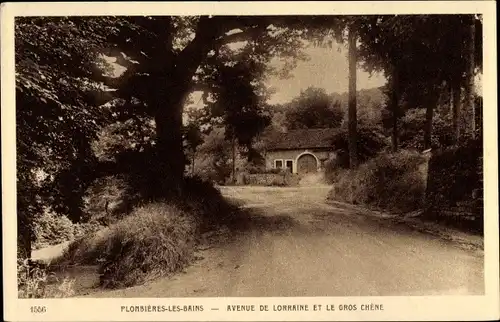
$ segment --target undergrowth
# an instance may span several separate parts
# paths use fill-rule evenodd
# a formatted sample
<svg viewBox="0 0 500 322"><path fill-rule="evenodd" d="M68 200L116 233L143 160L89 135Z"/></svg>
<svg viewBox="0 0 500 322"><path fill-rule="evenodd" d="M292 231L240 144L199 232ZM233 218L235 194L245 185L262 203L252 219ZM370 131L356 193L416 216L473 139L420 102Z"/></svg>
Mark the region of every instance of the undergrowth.
<svg viewBox="0 0 500 322"><path fill-rule="evenodd" d="M95 232L103 228L103 225L94 220L83 223L73 223L68 217L47 211L33 220L33 233L35 237L33 244L33 249L38 249L59 244L64 242L71 241Z"/></svg>
<svg viewBox="0 0 500 322"><path fill-rule="evenodd" d="M194 235L197 226L194 217L183 212L177 208L163 203L154 203L135 209L131 215L110 229L110 234L106 242L106 260L100 268L101 278L101 285L105 287L130 286L141 283L147 280L166 275L180 270L191 261L194 249Z"/></svg>
<svg viewBox="0 0 500 322"><path fill-rule="evenodd" d="M119 221L97 232L88 235L70 244L63 256L56 261L60 265L99 265L100 281L101 286L107 288L127 287L143 283L158 277L164 276L180 271L192 261L198 236L203 232L214 228L230 220L237 207L225 200L219 191L210 183L197 178L187 178L184 192L181 199L155 202L142 205L133 209L130 214Z"/></svg>
<svg viewBox="0 0 500 322"><path fill-rule="evenodd" d="M135 208L131 214L122 220L92 235L81 239L71 244L63 256L58 262L61 265L67 264L86 265L99 265L100 285L107 288L127 287L143 283L149 280L175 272L180 270L191 261L194 250L195 234L199 224L196 217L172 205L165 203L153 203Z"/></svg>
<svg viewBox="0 0 500 322"><path fill-rule="evenodd" d="M35 249L42 248L47 246L54 245L71 240L75 237L75 226L68 217L59 215L52 212L47 212L37 217L33 223L33 231L35 238L33 245Z"/></svg>
<svg viewBox="0 0 500 322"><path fill-rule="evenodd" d="M18 280L18 298L64 298L73 296L75 292L74 287L75 280L67 277L60 279L46 267L32 264L29 260L19 260L17 268Z"/></svg>
<svg viewBox="0 0 500 322"><path fill-rule="evenodd" d="M338 170L332 179L334 188L329 192L329 199L343 201L355 204L360 204L390 211L403 213L420 209L424 206L426 183L426 158L418 152L404 150L394 154L382 154L352 170Z"/></svg>

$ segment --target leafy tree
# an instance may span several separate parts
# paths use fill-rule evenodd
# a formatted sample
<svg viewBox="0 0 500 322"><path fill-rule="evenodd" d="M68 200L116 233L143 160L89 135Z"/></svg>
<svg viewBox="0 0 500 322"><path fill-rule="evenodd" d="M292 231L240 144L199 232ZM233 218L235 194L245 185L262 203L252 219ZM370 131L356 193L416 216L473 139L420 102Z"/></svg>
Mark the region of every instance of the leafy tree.
<svg viewBox="0 0 500 322"><path fill-rule="evenodd" d="M248 56L242 61L231 64L222 62L212 68L210 78L207 77L207 83L210 90L204 97L207 109L212 120L218 120L217 124L225 128L226 139L232 143L232 178L236 180L236 159L239 146L244 149L249 163L260 156L253 147L254 140L271 121L265 110L265 102L268 93L263 82L265 66L253 60L252 56Z"/></svg>
<svg viewBox="0 0 500 322"><path fill-rule="evenodd" d="M232 171L229 164L231 157L231 142L226 139L225 131L224 127L217 126L207 135L205 136L203 144L200 145L197 156L198 160L196 162L198 165L196 171L197 174L206 179L212 180L219 183L224 183L226 179Z"/></svg>
<svg viewBox="0 0 500 322"><path fill-rule="evenodd" d="M272 129L274 131L281 132L285 131L287 126L286 111L286 106L282 104L275 104L277 105L272 105L268 106L267 111L268 113L271 117L271 121L269 127L265 129L267 130L271 130Z"/></svg>
<svg viewBox="0 0 500 322"><path fill-rule="evenodd" d="M201 130L199 126L198 127L195 123L189 123L184 129L185 146L191 155L191 173L195 173L195 160L197 148L204 142Z"/></svg>
<svg viewBox="0 0 500 322"><path fill-rule="evenodd" d="M99 75L106 74L109 70L106 63L98 54L105 45L106 36L115 33L107 18L70 19L63 17L48 18L30 17L17 17L15 25L16 93L18 217L19 236L26 242L19 244L25 246L24 256L30 256L29 240L33 240L30 224L34 217L42 213L43 209L50 206L58 210L69 206L62 201L68 189L79 190L78 181L74 181L74 185L67 186L57 178L58 173L68 170L75 162L81 165L92 162L91 142L101 128L107 122L108 108L99 106L107 100L109 95L97 81ZM74 205L80 205L78 201L74 200ZM80 181L86 180L81 176Z"/></svg>
<svg viewBox="0 0 500 322"><path fill-rule="evenodd" d="M348 32L348 40L349 52L348 56L349 68L349 92L348 115L349 161L350 168L354 168L358 166L357 145L357 105L356 96L357 92L356 88L357 66L357 37L355 24L350 24Z"/></svg>
<svg viewBox="0 0 500 322"><path fill-rule="evenodd" d="M316 40L316 44L323 46L330 46L335 39L338 43L347 41L348 47L349 81L347 120L349 144L349 163L351 167L356 167L358 163L357 152L357 126L358 122L357 109L357 94L356 83L358 59L357 49L358 35L359 30L362 30L362 26L366 24L370 19L362 16L342 16L322 24L323 30L317 35L309 36ZM347 40L345 37L347 33Z"/></svg>
<svg viewBox="0 0 500 322"><path fill-rule="evenodd" d="M240 62L232 66L221 66L218 70L215 76L214 85L212 89L213 101L211 105L212 116L221 118L221 123L226 129L225 133L228 139L233 141L251 151L254 138L268 126L270 122L270 118L265 109L265 101L266 97L265 88L261 81L263 77L262 72L258 67L251 63L245 62Z"/></svg>
<svg viewBox="0 0 500 322"><path fill-rule="evenodd" d="M357 130L357 144L356 148L358 161L362 163L374 157L388 147L387 139L383 132L378 128L364 126L360 126ZM337 149L338 156L335 162L335 165L343 168L351 168L349 148L350 150L350 141L348 129L342 128L338 135L335 136L332 143Z"/></svg>
<svg viewBox="0 0 500 322"><path fill-rule="evenodd" d="M80 217L80 196L86 185L98 176L114 171L127 171L130 167L117 167L110 164L98 164L92 149L92 142L98 138L105 127L118 121L124 124L115 126L113 131L120 129L122 138L125 132L146 140L136 140L140 148L126 147L127 152L139 152L153 146L151 157L155 157L152 179L160 181L157 195L164 196L165 185L178 186L178 179L182 177L184 162L182 147L182 111L185 98L196 86L205 84L207 66L216 65L229 43L244 40L248 41L247 50L262 64L273 55L293 56L300 45L297 32L285 27L271 26L273 19L269 17L78 17L63 18L23 18L16 21L16 54L18 110L19 148L19 170L27 173L43 167L49 178L43 191L56 191L46 198L59 212L68 213L74 218ZM113 57L126 70L120 75L112 75L107 62L100 53ZM153 120L154 138L148 134ZM116 159L108 148L108 159ZM18 178L30 180L31 174ZM37 186L30 183L19 183L24 186ZM114 104L101 105L114 99ZM33 205L37 202L31 199L27 204ZM227 54L222 61L229 63ZM233 61L241 58L234 54ZM41 195L37 192L28 195Z"/></svg>
<svg viewBox="0 0 500 322"><path fill-rule="evenodd" d="M424 146L429 147L431 143L434 110L444 87L453 88L456 98L460 97L461 87L468 89L472 87L471 82L475 69L481 66L481 40L471 35L481 34L481 26L480 17L471 21L471 15L421 15L415 16L405 15L387 16L389 15L375 16L347 16L339 18L334 24L323 23L322 31L315 36L320 45L328 44L332 41L345 42L344 36L356 32L359 38L359 59L367 71L383 71L388 81L386 93L388 97L387 108L389 112L393 150L398 150L399 122L405 111L402 107L409 108L426 108L426 121L424 127ZM459 118L463 127L467 128L467 124L473 124L474 117L469 115L461 118L457 116L462 109L470 114L476 109L469 107L465 109L459 107L460 99L454 99L455 108L454 125L456 136L460 135ZM350 122L352 138L354 138L354 123ZM467 94L468 106L472 104L471 95ZM443 65L444 60L453 62ZM456 50L464 47L470 50ZM351 107L351 120L354 114Z"/></svg>
<svg viewBox="0 0 500 322"><path fill-rule="evenodd" d="M467 24L468 33L466 51L466 62L467 60L466 70L465 89L466 99L465 120L462 124L465 125L465 131L470 137L475 138L476 127L475 106L474 81L476 67L475 62L475 55L476 19L475 15L470 15Z"/></svg>
<svg viewBox="0 0 500 322"><path fill-rule="evenodd" d="M408 54L409 50L404 48L406 36L405 32L409 32L411 27L407 25L408 21L405 16L373 16L369 17L364 17L362 23L357 23L360 42L359 55L364 67L370 71L383 71L388 81L388 86L386 88L386 93L389 99L387 107L391 114L392 142L393 150L398 150L398 118L402 115L399 107L401 92L401 87L402 77L400 69L403 64L403 55Z"/></svg>
<svg viewBox="0 0 500 322"><path fill-rule="evenodd" d="M401 125L400 136L400 147L404 149L410 149L421 150L425 149L424 142L422 138L426 129L426 109L409 109L400 120ZM434 109L434 113L432 126L433 128L431 140L431 148L444 148L449 147L453 144L451 114L447 113L444 107L440 106Z"/></svg>
<svg viewBox="0 0 500 322"><path fill-rule="evenodd" d="M208 134L212 130L212 126L216 123L213 118L207 106L195 106L187 106L184 110L184 114L183 116L187 125L191 124L196 127L199 128L202 134Z"/></svg>
<svg viewBox="0 0 500 322"><path fill-rule="evenodd" d="M340 126L343 118L343 113L338 102L333 102L324 89L310 87L305 90L301 91L300 95L291 101L286 108L287 129L312 128L327 128Z"/></svg>
<svg viewBox="0 0 500 322"><path fill-rule="evenodd" d="M184 103L190 92L200 86L204 88L211 85L206 80L213 79L211 73L213 66L221 66L227 59L228 44L236 42L248 42L245 48L257 61L264 62L274 55L293 56L300 47L297 32L283 25L282 18L264 17L245 17L204 16L200 17L133 17L125 19L133 23L136 29L120 28L121 33L116 40L116 48L125 53L126 60L121 63L128 69L118 81L111 82L110 85L116 87L118 94L124 97L134 95L147 106L150 114L154 119L156 127L155 156L156 159L154 173L151 178L158 190L156 196L161 198L169 193L177 194L181 192L183 183L184 161L181 129ZM146 30L146 37L141 38L136 42L127 41L133 33L142 29ZM238 55L232 55L233 62L239 60Z"/></svg>
<svg viewBox="0 0 500 322"><path fill-rule="evenodd" d="M393 148L397 149L398 126L397 121L403 114L399 107L402 101L412 103L413 107L426 107L426 128L424 138L424 146L430 146L433 112L444 84L450 83L455 93L460 92L455 88L460 87L467 72L467 63L468 59L464 51L457 50L467 42L469 26L464 22L471 20L465 15L420 15L416 16L375 16L367 18L360 28L360 37L361 41L360 56L365 63L365 67L370 70L384 70L391 86L389 92L390 100L388 105L392 114L393 142ZM480 51L482 46L480 40L475 39L473 48L475 52ZM474 59L476 66L481 66L482 62L476 55ZM480 23L476 19L475 26L480 30ZM456 105L455 113L461 112ZM450 64L442 64L446 60ZM460 102L457 98L455 105ZM457 119L454 126L458 126Z"/></svg>
<svg viewBox="0 0 500 322"><path fill-rule="evenodd" d="M358 124L365 126L381 126L383 106L386 105L387 97L384 93L384 87L378 87L380 88L361 89L357 91L356 100ZM349 95L348 91L343 93L332 93L329 95L332 101L338 101L342 111L348 111L348 103ZM347 122L347 118L345 114L343 122Z"/></svg>

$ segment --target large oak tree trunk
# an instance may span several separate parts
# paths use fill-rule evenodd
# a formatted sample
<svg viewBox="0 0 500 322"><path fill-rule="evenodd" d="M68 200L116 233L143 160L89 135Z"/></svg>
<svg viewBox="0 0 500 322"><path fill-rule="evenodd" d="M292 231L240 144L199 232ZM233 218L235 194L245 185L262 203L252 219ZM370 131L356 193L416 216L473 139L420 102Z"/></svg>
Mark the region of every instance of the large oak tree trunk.
<svg viewBox="0 0 500 322"><path fill-rule="evenodd" d="M170 99L164 100L156 103L163 106L158 106L155 116L156 130L157 138L155 146L156 150L152 176L155 191L153 197L161 197L180 194L183 186L184 170L186 162L183 148L182 135L181 131L182 125L183 97L170 97Z"/></svg>
<svg viewBox="0 0 500 322"><path fill-rule="evenodd" d="M349 31L348 41L349 43L349 90L348 113L348 134L349 162L350 168L356 168L358 163L357 156L357 118L356 85L356 76L357 67L356 69L357 60L356 37L355 32L352 27Z"/></svg>
<svg viewBox="0 0 500 322"><path fill-rule="evenodd" d="M176 68L176 58L173 51L173 24L170 17L166 17L158 23L158 29L161 28L164 47L157 50L152 57L149 68L151 87L160 89L149 94L147 105L153 113L156 129L156 137L154 154L150 164L149 175L150 184L149 195L154 199L172 196L180 195L184 177L185 158L182 139L182 115L184 99L187 94L188 85Z"/></svg>
<svg viewBox="0 0 500 322"><path fill-rule="evenodd" d="M162 197L172 195L179 195L182 191L184 180L184 172L186 161L183 149L182 132L182 120L183 106L192 84L192 79L197 69L206 57L208 53L215 45L215 39L217 32L213 27L208 17L201 17L198 24L195 38L178 54L173 55L172 32L172 22L166 19L165 24L170 31L165 31L165 50L158 53L154 59L154 63L151 67L152 81L165 85L164 90L154 93L148 104L153 110L156 127L157 140L156 145L156 155L152 180L155 188L153 197Z"/></svg>

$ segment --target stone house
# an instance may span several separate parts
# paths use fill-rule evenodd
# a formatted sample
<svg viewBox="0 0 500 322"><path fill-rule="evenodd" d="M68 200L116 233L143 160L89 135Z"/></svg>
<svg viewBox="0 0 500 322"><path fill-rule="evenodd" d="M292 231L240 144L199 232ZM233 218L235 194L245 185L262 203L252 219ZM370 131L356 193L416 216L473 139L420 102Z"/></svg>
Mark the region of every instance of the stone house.
<svg viewBox="0 0 500 322"><path fill-rule="evenodd" d="M307 129L291 130L285 133L281 133L274 135L266 140L264 156L267 170L280 168L285 169L295 174L301 174L318 172L323 170L325 162L336 157L335 148L332 143L339 130L327 128L329 129Z"/></svg>

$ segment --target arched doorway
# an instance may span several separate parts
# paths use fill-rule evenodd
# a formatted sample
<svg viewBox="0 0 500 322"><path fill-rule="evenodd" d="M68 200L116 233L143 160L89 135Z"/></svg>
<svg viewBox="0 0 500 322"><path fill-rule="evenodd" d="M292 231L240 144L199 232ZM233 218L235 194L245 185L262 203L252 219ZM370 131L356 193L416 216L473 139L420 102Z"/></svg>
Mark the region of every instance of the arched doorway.
<svg viewBox="0 0 500 322"><path fill-rule="evenodd" d="M315 156L309 153L305 153L298 157L297 162L297 172L300 174L317 172L318 166L318 162Z"/></svg>

